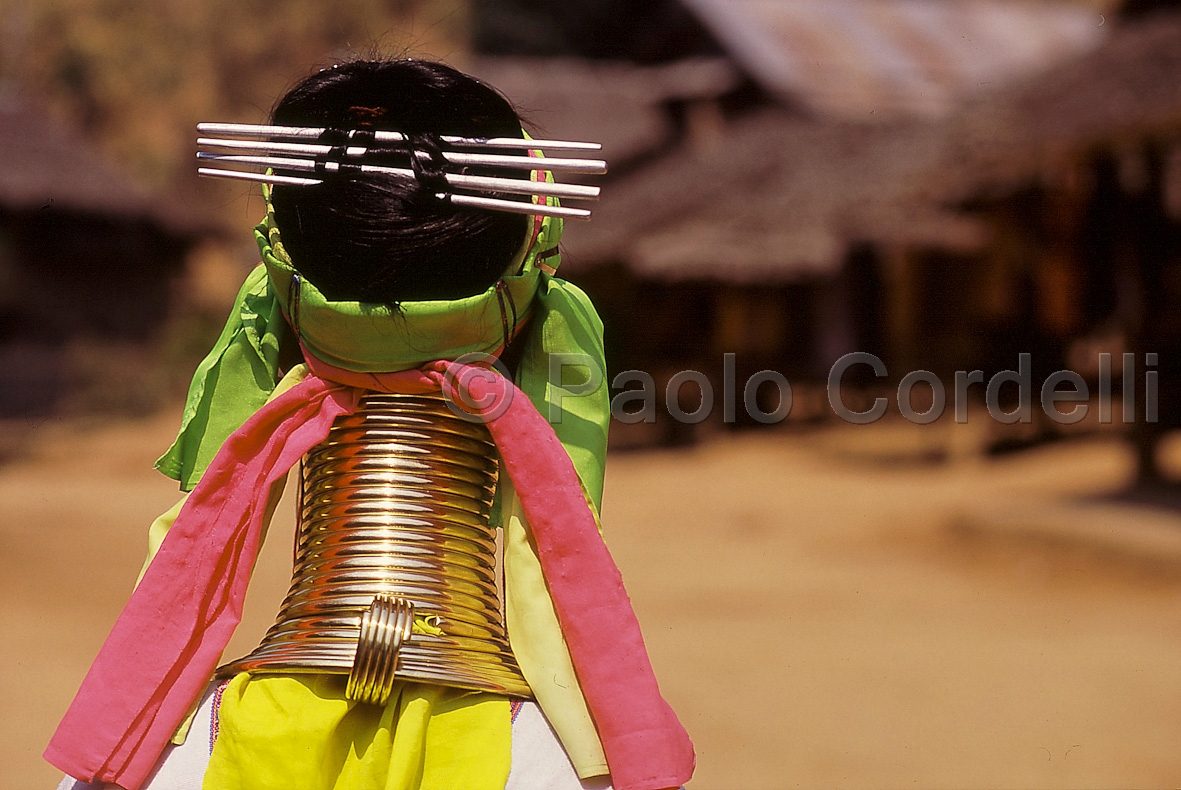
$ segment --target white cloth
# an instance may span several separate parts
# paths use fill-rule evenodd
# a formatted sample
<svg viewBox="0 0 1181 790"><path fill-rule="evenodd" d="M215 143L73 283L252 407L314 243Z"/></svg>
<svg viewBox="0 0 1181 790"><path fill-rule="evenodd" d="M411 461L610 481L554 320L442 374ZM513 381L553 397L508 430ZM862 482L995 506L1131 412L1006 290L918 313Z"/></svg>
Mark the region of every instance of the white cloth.
<svg viewBox="0 0 1181 790"><path fill-rule="evenodd" d="M512 755L510 772L505 790L612 790L610 779L605 776L580 781L556 736L536 703L524 701L512 725ZM214 684L203 698L184 744L167 748L154 773L142 790L201 790L204 775L212 749L213 708ZM56 790L116 790L116 786L81 782L66 776Z"/></svg>
<svg viewBox="0 0 1181 790"><path fill-rule="evenodd" d="M559 740L535 702L524 702L518 712L512 727L512 753L510 773L506 785L506 790L611 790L612 786L608 775L583 780L579 779Z"/></svg>

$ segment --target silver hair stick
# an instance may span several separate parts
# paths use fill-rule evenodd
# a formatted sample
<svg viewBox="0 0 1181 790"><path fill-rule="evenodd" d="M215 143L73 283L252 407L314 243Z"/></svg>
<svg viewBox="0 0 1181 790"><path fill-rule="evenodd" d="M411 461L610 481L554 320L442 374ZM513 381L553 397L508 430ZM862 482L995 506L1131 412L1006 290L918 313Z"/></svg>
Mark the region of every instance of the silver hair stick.
<svg viewBox="0 0 1181 790"><path fill-rule="evenodd" d="M443 135L440 139L445 143L459 147L490 148L494 149L588 151L601 150L600 143L586 142L513 138L478 138ZM318 139L328 130L324 128L226 123L199 123L196 129L203 134L259 138ZM345 135L350 139L370 134L375 142L407 142L404 134L392 131L376 131L364 133L357 130L346 130Z"/></svg>
<svg viewBox="0 0 1181 790"><path fill-rule="evenodd" d="M296 186L311 186L321 184L323 180L310 178L285 176L273 174L199 167L197 173L201 176L226 178L272 184Z"/></svg>
<svg viewBox="0 0 1181 790"><path fill-rule="evenodd" d="M448 185L458 189L477 191L492 191L512 194L541 195L565 198L593 200L599 197L600 187L572 184L445 173L443 177ZM328 172L340 172L341 162L281 157L251 156L212 153L203 151L196 154L199 159L235 164L254 165L280 170L288 170L300 172L316 172L319 167ZM415 177L412 169L362 164L352 166L364 173L392 175L410 179Z"/></svg>
<svg viewBox="0 0 1181 790"><path fill-rule="evenodd" d="M440 193L439 197L457 206L486 209L518 214L548 216L584 220L590 219L592 213L588 210L562 206L552 206L529 202L508 200L450 193ZM211 168L197 168L200 176L234 179L265 183L295 186L314 186L322 183L321 179L288 176L273 174Z"/></svg>
<svg viewBox="0 0 1181 790"><path fill-rule="evenodd" d="M330 130L322 128L240 124L201 123L197 126L200 133L219 134L248 138L199 137L198 147L232 152L198 151L197 158L211 162L267 168L265 173L205 167L198 168L199 175L293 186L312 186L323 183L325 174L355 172L416 180L415 168L373 164L374 157L404 156L428 161L433 154L413 148L407 135L399 132L378 130ZM547 205L548 201L535 202L537 197L583 200L596 200L601 189L595 186L450 171L471 168L559 173L600 174L606 172L606 162L600 159L514 155L515 151L551 150L571 152L600 150L600 144L567 141L439 136L443 171L437 175L449 190L436 194L454 205L522 214L589 220L590 210ZM341 145L319 142L328 130L347 142ZM453 147L500 150L507 153L483 153L449 150ZM512 200L500 195L530 195L534 200ZM283 138L318 142L291 142L266 138ZM390 145L394 150L383 149L380 144Z"/></svg>
<svg viewBox="0 0 1181 790"><path fill-rule="evenodd" d="M501 167L522 170L547 170L553 172L570 172L588 174L601 174L607 171L606 161L596 159L544 158L536 157L442 151L441 155L446 162L460 166ZM285 153L310 156L328 156L338 152L348 158L361 158L369 154L371 149L363 146L334 146L330 145L212 138L197 138L198 147L213 147L225 149L270 153Z"/></svg>

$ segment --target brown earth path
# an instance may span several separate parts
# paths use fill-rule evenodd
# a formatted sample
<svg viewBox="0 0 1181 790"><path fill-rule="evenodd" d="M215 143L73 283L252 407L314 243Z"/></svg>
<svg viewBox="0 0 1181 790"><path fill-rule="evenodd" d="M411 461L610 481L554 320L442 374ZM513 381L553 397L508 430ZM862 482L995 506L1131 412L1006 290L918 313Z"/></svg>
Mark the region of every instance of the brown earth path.
<svg viewBox="0 0 1181 790"><path fill-rule="evenodd" d="M620 454L611 459L604 516L608 542L625 575L665 692L696 739L700 765L691 790L750 790L791 787L940 788L1161 787L1181 784L1181 519L1176 510L1151 508L1104 496L1119 489L1132 467L1124 446L1113 439L1080 440L990 462L956 454L950 463L925 467L904 449L943 434L880 424L721 438L687 450ZM0 465L0 701L0 788L50 788L58 777L39 754L124 601L143 556L146 525L175 500L175 488L149 467L171 437L173 414L145 421L96 427L50 421L36 428L31 454ZM229 652L248 650L268 624L289 574L286 505L258 568L246 619Z"/></svg>

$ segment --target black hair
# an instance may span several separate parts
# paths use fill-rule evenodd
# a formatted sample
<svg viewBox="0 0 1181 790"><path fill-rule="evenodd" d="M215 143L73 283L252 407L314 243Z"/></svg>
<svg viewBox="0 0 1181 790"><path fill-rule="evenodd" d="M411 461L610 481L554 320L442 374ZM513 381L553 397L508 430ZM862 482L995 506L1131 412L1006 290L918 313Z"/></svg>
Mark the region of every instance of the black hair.
<svg viewBox="0 0 1181 790"><path fill-rule="evenodd" d="M403 132L410 137L409 147L432 154L427 162L411 156L417 179L355 173L325 174L323 183L315 186L274 186L272 194L276 223L295 269L330 299L397 304L404 301L454 299L481 293L498 280L524 242L530 225L528 216L456 207L436 196L443 187L439 135L522 137L521 121L509 102L492 88L444 64L410 59L385 61L358 60L320 71L299 83L276 104L271 121L277 125L326 127L322 140L340 144L342 129L368 128ZM389 148L390 165L407 167L407 145ZM503 169L494 175L528 177Z"/></svg>

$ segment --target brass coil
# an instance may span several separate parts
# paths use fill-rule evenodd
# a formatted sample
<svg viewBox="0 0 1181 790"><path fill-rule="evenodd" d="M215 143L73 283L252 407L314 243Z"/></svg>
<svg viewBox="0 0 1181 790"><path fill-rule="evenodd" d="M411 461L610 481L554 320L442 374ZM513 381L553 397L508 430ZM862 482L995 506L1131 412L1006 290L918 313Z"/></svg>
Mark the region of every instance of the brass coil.
<svg viewBox="0 0 1181 790"><path fill-rule="evenodd" d="M337 419L326 439L306 454L302 468L300 515L292 583L275 623L251 655L220 668L222 676L239 672L328 673L349 674L348 698L381 703L395 677L528 697L532 695L509 648L497 586L496 541L489 519L499 463L487 427L456 417L441 397L374 394L364 396L357 413Z"/></svg>
<svg viewBox="0 0 1181 790"><path fill-rule="evenodd" d="M411 637L413 622L413 605L404 598L393 599L386 595L377 595L361 619L357 650L346 686L346 697L372 704L385 704L392 692L401 646Z"/></svg>

